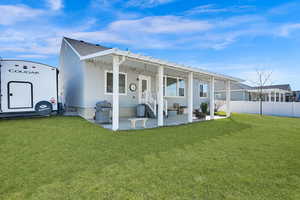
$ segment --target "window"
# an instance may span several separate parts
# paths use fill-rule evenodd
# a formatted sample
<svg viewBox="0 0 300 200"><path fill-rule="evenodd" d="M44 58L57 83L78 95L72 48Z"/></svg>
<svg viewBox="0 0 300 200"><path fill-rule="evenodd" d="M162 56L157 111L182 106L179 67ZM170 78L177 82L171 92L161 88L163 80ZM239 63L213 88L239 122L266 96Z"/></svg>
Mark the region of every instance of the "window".
<svg viewBox="0 0 300 200"><path fill-rule="evenodd" d="M167 77L166 82L166 96L177 96L177 78L175 78Z"/></svg>
<svg viewBox="0 0 300 200"><path fill-rule="evenodd" d="M271 101L274 102L275 100L275 93L273 92L271 92Z"/></svg>
<svg viewBox="0 0 300 200"><path fill-rule="evenodd" d="M185 95L185 81L182 79L178 79L178 92L179 96L184 97Z"/></svg>
<svg viewBox="0 0 300 200"><path fill-rule="evenodd" d="M164 78L164 96L171 97L184 97L185 95L185 80L177 77L171 77L167 76L165 77Z"/></svg>
<svg viewBox="0 0 300 200"><path fill-rule="evenodd" d="M279 102L279 93L276 93L276 102Z"/></svg>
<svg viewBox="0 0 300 200"><path fill-rule="evenodd" d="M113 73L111 72L106 72L105 75L105 82L106 80L105 84L106 88L105 86L105 92L108 94L112 94L113 90ZM121 73L120 71L119 76L119 94L126 94L127 82L126 84L127 76L125 73Z"/></svg>
<svg viewBox="0 0 300 200"><path fill-rule="evenodd" d="M199 91L200 97L207 97L208 95L208 84L203 84L202 82L199 86Z"/></svg>

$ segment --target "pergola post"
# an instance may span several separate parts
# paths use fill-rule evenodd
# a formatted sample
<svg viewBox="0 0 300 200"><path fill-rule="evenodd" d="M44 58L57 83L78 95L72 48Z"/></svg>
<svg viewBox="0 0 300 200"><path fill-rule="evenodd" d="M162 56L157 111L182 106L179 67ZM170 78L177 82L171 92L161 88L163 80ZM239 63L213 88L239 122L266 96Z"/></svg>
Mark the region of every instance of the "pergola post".
<svg viewBox="0 0 300 200"><path fill-rule="evenodd" d="M188 77L188 122L193 122L193 72L189 72Z"/></svg>
<svg viewBox="0 0 300 200"><path fill-rule="evenodd" d="M113 91L112 110L112 130L115 131L119 129L119 68L120 64L124 62L125 61L125 57L120 58L119 56L113 55L112 59L113 69Z"/></svg>
<svg viewBox="0 0 300 200"><path fill-rule="evenodd" d="M163 79L164 69L162 65L160 65L158 69L158 82L157 80L158 88L158 96L157 94L158 98L157 102L158 104L158 114L157 118L158 122L158 126L163 126L163 110L164 106L163 91Z"/></svg>
<svg viewBox="0 0 300 200"><path fill-rule="evenodd" d="M215 77L211 76L210 81L210 118L211 120L214 119L214 112L215 106L215 102L214 95L215 97L214 92L214 78Z"/></svg>
<svg viewBox="0 0 300 200"><path fill-rule="evenodd" d="M226 83L226 116L229 117L231 116L231 106L230 108L231 100L231 91L230 80L227 80Z"/></svg>
<svg viewBox="0 0 300 200"><path fill-rule="evenodd" d="M113 56L113 98L112 115L112 130L114 131L118 130L119 126L119 63L118 56Z"/></svg>

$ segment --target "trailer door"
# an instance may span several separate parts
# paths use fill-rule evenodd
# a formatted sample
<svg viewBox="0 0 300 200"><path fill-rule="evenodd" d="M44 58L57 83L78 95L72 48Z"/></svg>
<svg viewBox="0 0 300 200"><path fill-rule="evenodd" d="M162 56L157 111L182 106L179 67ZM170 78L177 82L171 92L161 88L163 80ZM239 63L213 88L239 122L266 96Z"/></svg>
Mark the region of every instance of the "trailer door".
<svg viewBox="0 0 300 200"><path fill-rule="evenodd" d="M32 108L33 106L33 90L32 83L28 82L12 81L8 83L8 108L11 109L15 109Z"/></svg>

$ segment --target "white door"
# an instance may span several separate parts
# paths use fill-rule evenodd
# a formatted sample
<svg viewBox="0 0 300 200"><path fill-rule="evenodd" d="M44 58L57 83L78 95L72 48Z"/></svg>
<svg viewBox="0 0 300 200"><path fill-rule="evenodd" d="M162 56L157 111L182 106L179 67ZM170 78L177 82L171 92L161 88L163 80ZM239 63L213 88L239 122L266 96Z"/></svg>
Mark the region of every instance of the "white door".
<svg viewBox="0 0 300 200"><path fill-rule="evenodd" d="M145 103L147 102L147 98L149 94L150 96L151 88L151 77L149 76L139 75L139 103Z"/></svg>
<svg viewBox="0 0 300 200"><path fill-rule="evenodd" d="M33 91L32 84L28 82L9 82L8 85L8 108L11 109L31 108L33 107Z"/></svg>

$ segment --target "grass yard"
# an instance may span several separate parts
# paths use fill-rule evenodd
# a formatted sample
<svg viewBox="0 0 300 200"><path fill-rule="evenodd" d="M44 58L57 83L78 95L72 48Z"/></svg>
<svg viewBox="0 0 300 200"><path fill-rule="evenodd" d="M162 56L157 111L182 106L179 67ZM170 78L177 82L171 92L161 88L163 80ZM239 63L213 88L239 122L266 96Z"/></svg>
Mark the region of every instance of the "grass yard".
<svg viewBox="0 0 300 200"><path fill-rule="evenodd" d="M263 199L274 200L300 200L300 119L273 117L260 117L256 115L233 115L232 118L173 127L135 131L124 131L115 133L101 128L78 117L59 117L12 120L0 120L0 199L51 199L55 200L66 199L162 199L241 200L259 200Z"/></svg>

